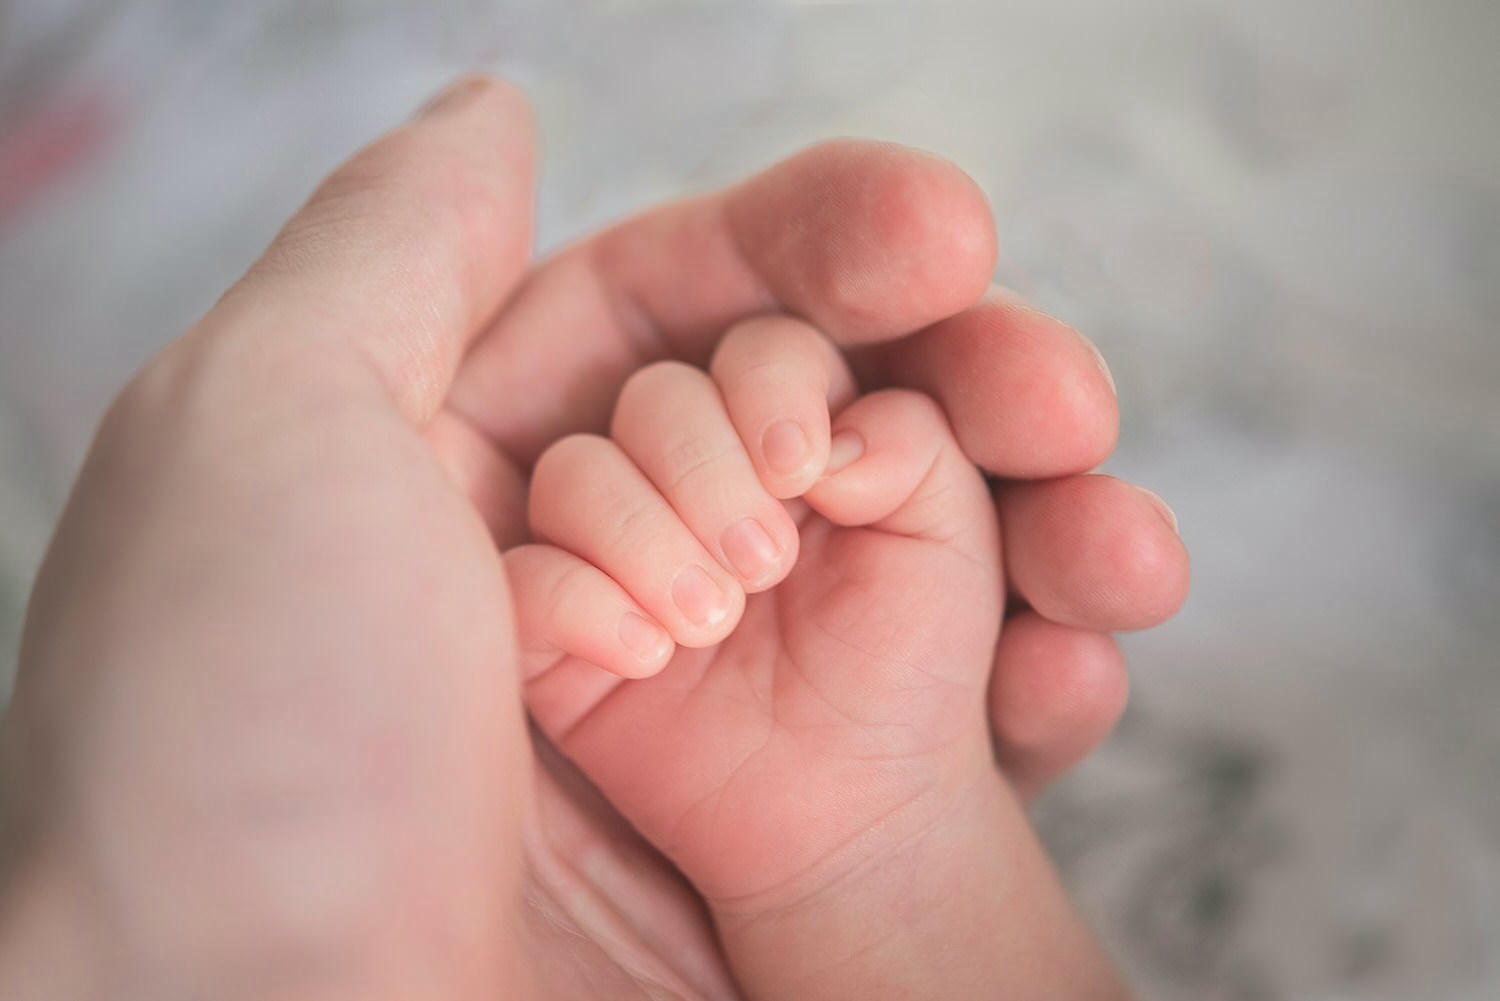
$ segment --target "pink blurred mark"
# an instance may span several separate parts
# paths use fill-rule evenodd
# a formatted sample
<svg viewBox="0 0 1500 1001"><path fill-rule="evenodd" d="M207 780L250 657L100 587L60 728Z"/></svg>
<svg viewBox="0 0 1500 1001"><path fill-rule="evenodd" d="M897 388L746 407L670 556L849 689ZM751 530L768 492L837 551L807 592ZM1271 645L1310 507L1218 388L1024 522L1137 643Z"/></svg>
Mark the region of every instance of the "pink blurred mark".
<svg viewBox="0 0 1500 1001"><path fill-rule="evenodd" d="M0 137L0 228L29 201L71 171L84 163L101 148L116 122L111 103L101 91L48 103L40 112L24 122L14 133Z"/></svg>

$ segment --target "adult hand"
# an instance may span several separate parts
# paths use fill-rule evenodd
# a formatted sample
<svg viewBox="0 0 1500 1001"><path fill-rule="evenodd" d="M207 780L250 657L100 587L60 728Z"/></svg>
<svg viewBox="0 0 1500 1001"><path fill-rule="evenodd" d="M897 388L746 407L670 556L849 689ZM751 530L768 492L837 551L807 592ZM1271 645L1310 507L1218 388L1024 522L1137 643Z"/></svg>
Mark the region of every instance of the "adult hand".
<svg viewBox="0 0 1500 1001"><path fill-rule="evenodd" d="M867 379L910 382L940 397L969 456L1009 481L997 490L1009 573L1027 610L1011 618L997 656L993 698L997 756L1031 792L1102 738L1123 704L1124 670L1106 631L1149 624L1176 607L1186 574L1180 545L1148 497L1104 477L1073 476L1107 454L1116 431L1113 394L1086 341L1002 296L984 298L995 250L988 210L974 186L951 166L906 150L850 142L818 147L722 194L668 206L595 237L528 271L533 146L522 100L501 84L467 80L335 172L214 310L135 379L106 417L33 592L13 703L0 738L5 795L0 991L8 996L525 996L530 993L625 997L651 983L712 997L735 997L695 895L545 746L537 769L519 702L507 587L494 542L516 540L528 463L561 433L600 425L622 378L655 356L703 357L730 321L773 308L802 314L852 348Z"/></svg>

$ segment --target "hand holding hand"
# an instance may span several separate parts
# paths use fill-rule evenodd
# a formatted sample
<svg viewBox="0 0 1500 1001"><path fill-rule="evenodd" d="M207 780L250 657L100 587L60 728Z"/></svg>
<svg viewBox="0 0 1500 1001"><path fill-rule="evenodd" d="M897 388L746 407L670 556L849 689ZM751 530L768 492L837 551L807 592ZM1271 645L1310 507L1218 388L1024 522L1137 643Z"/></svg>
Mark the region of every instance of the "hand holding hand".
<svg viewBox="0 0 1500 1001"><path fill-rule="evenodd" d="M456 86L418 118L357 155L324 184L242 281L124 391L102 426L36 585L0 752L5 788L5 896L0 909L0 986L17 995L261 997L293 989L322 996L474 996L594 990L624 997L643 980L706 996L735 996L697 897L544 748L539 770L524 728L507 581L496 545L522 541L525 476L546 445L572 431L597 430L628 373L662 356L702 359L719 333L741 317L780 308L805 317L847 348L868 386L901 379L934 393L966 454L999 475L1064 478L999 489L1007 575L1031 610L1011 619L997 650L990 702L997 755L1029 791L1105 733L1123 699L1123 668L1103 630L1149 624L1179 602L1186 570L1179 542L1147 497L1104 477L1067 477L1100 461L1114 439L1114 399L1086 341L1003 298L982 299L995 252L987 209L974 187L950 165L904 150L849 142L816 148L724 193L661 208L528 268L533 148L522 101L506 87L475 79Z"/></svg>

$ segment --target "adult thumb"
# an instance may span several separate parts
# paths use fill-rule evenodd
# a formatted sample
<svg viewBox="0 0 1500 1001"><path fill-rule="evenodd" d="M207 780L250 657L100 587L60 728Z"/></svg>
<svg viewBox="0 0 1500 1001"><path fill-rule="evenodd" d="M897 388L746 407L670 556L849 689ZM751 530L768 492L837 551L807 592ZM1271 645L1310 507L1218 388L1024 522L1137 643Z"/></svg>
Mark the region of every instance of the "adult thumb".
<svg viewBox="0 0 1500 1001"><path fill-rule="evenodd" d="M264 254L189 334L189 339L233 345L238 357L270 352L308 366L369 364L399 408L414 423L423 424L441 405L463 352L522 276L530 256L533 221L534 136L526 102L517 89L491 78L472 76L459 80L426 105L415 118L362 149L327 178L276 237Z"/></svg>

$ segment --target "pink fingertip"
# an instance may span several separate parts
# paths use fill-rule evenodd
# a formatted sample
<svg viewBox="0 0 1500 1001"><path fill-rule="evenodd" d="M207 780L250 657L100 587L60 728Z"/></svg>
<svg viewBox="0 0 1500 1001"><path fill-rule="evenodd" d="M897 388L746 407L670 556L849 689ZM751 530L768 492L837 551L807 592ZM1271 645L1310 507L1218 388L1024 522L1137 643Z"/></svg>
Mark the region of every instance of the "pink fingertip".
<svg viewBox="0 0 1500 1001"><path fill-rule="evenodd" d="M1178 518L1172 508L1157 494L1143 487L1138 486L1134 488L1144 495L1175 534L1180 534Z"/></svg>
<svg viewBox="0 0 1500 1001"><path fill-rule="evenodd" d="M622 644L641 659L650 662L659 658L671 641L665 631L647 619L633 611L627 611L621 617L618 627L618 635Z"/></svg>
<svg viewBox="0 0 1500 1001"><path fill-rule="evenodd" d="M698 566L689 566L680 572L672 584L672 598L677 607L690 622L701 628L712 628L724 620L730 610L730 599L707 572Z"/></svg>

